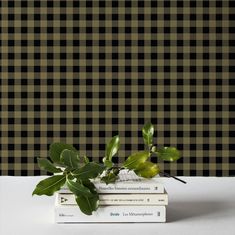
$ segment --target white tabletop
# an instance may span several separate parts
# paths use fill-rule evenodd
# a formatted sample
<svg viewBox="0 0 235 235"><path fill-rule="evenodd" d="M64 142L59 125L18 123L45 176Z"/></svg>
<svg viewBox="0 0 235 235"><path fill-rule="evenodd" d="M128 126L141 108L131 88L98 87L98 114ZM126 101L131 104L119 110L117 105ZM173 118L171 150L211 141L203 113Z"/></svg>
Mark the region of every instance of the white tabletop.
<svg viewBox="0 0 235 235"><path fill-rule="evenodd" d="M191 235L195 234L200 235L219 235L223 234L230 235L235 235L235 177L230 177L219 178L213 177L180 177L188 183L185 185L173 179L164 178L164 183L169 195L169 205L167 208L167 223L140 224L136 223L124 224L54 224L54 197L40 196L36 196L32 197L31 194L35 186L43 177L14 177L0 176L0 235L62 235L83 234L92 235L105 234L120 235L125 234L132 235L154 235L158 234L171 235Z"/></svg>

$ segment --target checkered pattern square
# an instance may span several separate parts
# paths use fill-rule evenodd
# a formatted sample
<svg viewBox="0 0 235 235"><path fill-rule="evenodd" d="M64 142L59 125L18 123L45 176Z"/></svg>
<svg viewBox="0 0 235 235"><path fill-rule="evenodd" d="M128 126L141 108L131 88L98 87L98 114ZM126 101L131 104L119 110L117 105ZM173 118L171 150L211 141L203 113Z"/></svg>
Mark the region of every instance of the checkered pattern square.
<svg viewBox="0 0 235 235"><path fill-rule="evenodd" d="M37 167L36 157L48 157L48 150L50 143L59 141L75 145L80 151L81 156L85 154L95 161L100 161L104 155L105 143L114 135L119 133L121 140L121 149L118 156L114 159L116 163L122 162L130 153L143 149L143 143L141 135L141 127L149 120L156 126L155 141L159 146L177 146L183 157L176 163L159 163L163 170L174 175L209 176L235 176L235 130L234 125L235 95L235 34L235 1L191 1L187 0L177 1L153 1L147 0L134 1L89 0L73 1L17 0L13 1L1 0L0 5L0 117L0 175L33 175L46 174Z"/></svg>

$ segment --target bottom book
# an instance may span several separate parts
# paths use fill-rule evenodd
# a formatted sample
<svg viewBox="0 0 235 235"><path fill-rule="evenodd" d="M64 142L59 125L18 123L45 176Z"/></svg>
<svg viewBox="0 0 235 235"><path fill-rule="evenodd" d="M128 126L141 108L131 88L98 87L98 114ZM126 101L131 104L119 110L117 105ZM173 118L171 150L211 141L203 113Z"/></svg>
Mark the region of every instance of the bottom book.
<svg viewBox="0 0 235 235"><path fill-rule="evenodd" d="M103 206L99 207L97 211L96 211L91 215L86 215L81 212L78 206L70 205L58 205L58 203L55 207L55 222L58 223L131 223L135 222L142 223L147 223L166 222L166 206L143 206L139 205L131 206Z"/></svg>

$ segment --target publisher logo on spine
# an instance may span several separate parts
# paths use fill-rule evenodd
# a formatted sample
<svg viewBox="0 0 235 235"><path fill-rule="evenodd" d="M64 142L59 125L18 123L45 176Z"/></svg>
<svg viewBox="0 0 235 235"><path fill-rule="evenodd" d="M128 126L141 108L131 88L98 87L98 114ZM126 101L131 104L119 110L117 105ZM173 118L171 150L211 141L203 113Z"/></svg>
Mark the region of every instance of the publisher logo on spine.
<svg viewBox="0 0 235 235"><path fill-rule="evenodd" d="M110 216L121 216L119 215L121 214L112 212L111 211Z"/></svg>

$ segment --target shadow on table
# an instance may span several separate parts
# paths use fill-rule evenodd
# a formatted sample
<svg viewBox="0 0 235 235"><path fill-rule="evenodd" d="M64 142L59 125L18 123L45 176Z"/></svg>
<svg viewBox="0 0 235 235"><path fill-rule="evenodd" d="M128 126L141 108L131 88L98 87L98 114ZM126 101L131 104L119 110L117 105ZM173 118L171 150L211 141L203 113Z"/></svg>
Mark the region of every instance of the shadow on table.
<svg viewBox="0 0 235 235"><path fill-rule="evenodd" d="M212 214L218 213L225 210L229 209L227 204L225 203L227 202L217 201L201 201L197 200L199 201L178 201L180 202L175 201L170 204L167 208L167 222L171 222L188 219L196 217L201 217L206 216Z"/></svg>

